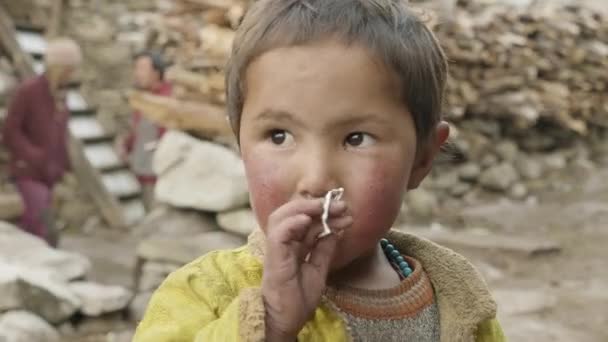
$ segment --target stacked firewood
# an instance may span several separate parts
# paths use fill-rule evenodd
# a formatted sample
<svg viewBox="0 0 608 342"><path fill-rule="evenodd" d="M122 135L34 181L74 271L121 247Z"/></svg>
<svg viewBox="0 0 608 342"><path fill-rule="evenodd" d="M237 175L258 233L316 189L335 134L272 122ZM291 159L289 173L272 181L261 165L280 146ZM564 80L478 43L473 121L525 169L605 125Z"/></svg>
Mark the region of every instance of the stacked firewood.
<svg viewBox="0 0 608 342"><path fill-rule="evenodd" d="M601 14L585 7L548 5L529 9L518 9L497 5L460 10L452 24L438 27L439 36L451 60L451 78L448 95L449 112L452 118L469 117L504 118L523 130L535 125L539 119L557 124L564 129L585 135L593 125L608 126L608 23Z"/></svg>
<svg viewBox="0 0 608 342"><path fill-rule="evenodd" d="M452 19L440 25L433 24L451 62L446 114L455 123L465 118L504 122L515 130L524 131L540 122L549 123L560 130L585 135L591 127L608 126L608 22L600 13L581 5L568 6L551 4L529 8L516 8L504 6L497 2L480 5L475 1L468 1L466 6L454 10ZM175 99L163 101L154 98L155 107L164 111L154 116L174 127L193 130L203 135L215 136L229 132L228 125L218 131L218 117L224 114L225 95L223 67L228 57L236 28L247 8L247 0L175 0L171 9L167 10L149 38L149 45L162 48L175 63L168 76L175 86ZM211 113L210 129L205 122L207 110ZM176 122L182 113L186 118ZM198 115L200 120L192 120ZM197 106L201 106L197 115Z"/></svg>

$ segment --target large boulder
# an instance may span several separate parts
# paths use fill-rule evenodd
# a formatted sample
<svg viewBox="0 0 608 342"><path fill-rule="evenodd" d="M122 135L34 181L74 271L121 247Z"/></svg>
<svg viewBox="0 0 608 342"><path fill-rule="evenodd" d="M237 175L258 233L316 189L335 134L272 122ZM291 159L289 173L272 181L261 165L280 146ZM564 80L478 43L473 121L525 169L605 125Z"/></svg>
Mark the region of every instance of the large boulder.
<svg viewBox="0 0 608 342"><path fill-rule="evenodd" d="M11 311L0 316L0 342L60 342L60 335L51 325L41 318L30 312L24 311Z"/></svg>
<svg viewBox="0 0 608 342"><path fill-rule="evenodd" d="M81 312L87 316L100 316L104 314L120 311L126 308L132 297L132 293L128 290L120 286L107 285L103 285L90 282L83 282L74 282L69 284L70 289L82 302Z"/></svg>
<svg viewBox="0 0 608 342"><path fill-rule="evenodd" d="M234 151L214 143L199 140L187 134L176 131L171 131L164 135L155 154L154 161L154 168L159 177L156 187L156 195L158 200L177 207L188 208L194 208L207 211L218 212L225 211L245 206L248 202L248 191L244 168L242 161Z"/></svg>
<svg viewBox="0 0 608 342"><path fill-rule="evenodd" d="M84 277L88 273L91 268L91 262L85 257L81 255L51 248L42 240L30 234L24 232L20 229L12 225L5 222L0 222L0 262L22 266L26 269L43 269L48 270L56 280L67 281Z"/></svg>
<svg viewBox="0 0 608 342"><path fill-rule="evenodd" d="M221 228L229 232L245 237L249 236L258 225L254 214L251 209L240 209L238 210L220 213L217 216L217 221Z"/></svg>
<svg viewBox="0 0 608 342"><path fill-rule="evenodd" d="M49 322L54 323L61 323L73 315L81 306L81 301L70 290L67 283L57 280L52 274L43 269L34 269L20 265L8 264L0 261L0 293L2 293L0 304L0 311L11 309L26 309L42 317Z"/></svg>
<svg viewBox="0 0 608 342"><path fill-rule="evenodd" d="M138 258L153 261L174 263L180 265L185 264L211 251L223 249L230 249L238 247L245 243L245 239L236 235L219 231L204 233L194 236L176 237L172 238L168 237L153 237L145 240L140 243L137 250Z"/></svg>

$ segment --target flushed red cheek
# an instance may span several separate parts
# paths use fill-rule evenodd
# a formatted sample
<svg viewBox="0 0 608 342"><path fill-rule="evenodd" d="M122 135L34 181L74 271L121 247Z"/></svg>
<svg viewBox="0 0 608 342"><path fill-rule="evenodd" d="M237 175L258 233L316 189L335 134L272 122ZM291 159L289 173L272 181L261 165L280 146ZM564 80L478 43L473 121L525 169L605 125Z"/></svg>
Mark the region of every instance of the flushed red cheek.
<svg viewBox="0 0 608 342"><path fill-rule="evenodd" d="M266 230L268 216L280 206L288 201L289 195L285 190L285 186L281 181L280 175L281 171L279 165L271 160L254 155L244 158L252 207L261 228Z"/></svg>
<svg viewBox="0 0 608 342"><path fill-rule="evenodd" d="M347 243L352 247L362 249L373 248L377 240L383 236L392 226L398 214L401 205L405 184L404 170L384 166L390 163L375 167L364 174L358 174L357 189L351 189L358 192L352 195L352 200L351 207L355 221L348 235Z"/></svg>

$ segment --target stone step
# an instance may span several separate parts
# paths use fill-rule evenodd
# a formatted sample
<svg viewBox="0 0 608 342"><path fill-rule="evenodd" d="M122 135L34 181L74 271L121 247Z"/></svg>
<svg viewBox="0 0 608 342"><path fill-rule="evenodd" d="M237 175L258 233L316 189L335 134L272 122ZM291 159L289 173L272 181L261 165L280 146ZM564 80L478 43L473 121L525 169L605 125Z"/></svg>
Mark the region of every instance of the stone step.
<svg viewBox="0 0 608 342"><path fill-rule="evenodd" d="M132 173L126 170L122 170L118 171L108 172L101 174L102 181L104 185L109 192L116 197L120 198L131 197L136 196L141 193L141 189L140 185L138 181Z"/></svg>
<svg viewBox="0 0 608 342"><path fill-rule="evenodd" d="M80 92L76 89L72 89L67 92L66 97L67 106L70 111L75 112L80 112L89 111L90 107Z"/></svg>
<svg viewBox="0 0 608 342"><path fill-rule="evenodd" d="M75 117L72 117L69 122L69 126L70 130L74 136L80 140L102 140L111 136L104 129L99 122L94 116L79 116Z"/></svg>
<svg viewBox="0 0 608 342"><path fill-rule="evenodd" d="M146 213L145 208L141 199L139 198L121 201L123 207L123 211L126 222L129 225L135 224L140 221L145 217Z"/></svg>
<svg viewBox="0 0 608 342"><path fill-rule="evenodd" d="M41 33L20 30L16 32L16 38L18 43L23 50L24 51L29 54L41 56L45 54L47 47L47 43L43 35L39 34Z"/></svg>
<svg viewBox="0 0 608 342"><path fill-rule="evenodd" d="M88 144L84 146L84 152L86 157L96 169L103 171L106 170L114 170L119 169L124 167L125 165L116 152L111 144L105 143L98 143L96 144Z"/></svg>

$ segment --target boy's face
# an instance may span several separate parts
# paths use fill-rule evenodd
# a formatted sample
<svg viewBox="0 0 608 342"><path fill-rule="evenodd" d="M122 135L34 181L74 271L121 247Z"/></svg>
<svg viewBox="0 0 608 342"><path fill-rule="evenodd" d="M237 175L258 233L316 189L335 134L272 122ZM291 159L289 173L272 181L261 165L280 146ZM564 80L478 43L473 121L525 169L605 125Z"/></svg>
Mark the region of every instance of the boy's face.
<svg viewBox="0 0 608 342"><path fill-rule="evenodd" d="M246 95L240 129L240 144L249 184L252 206L261 227L266 230L268 215L290 200L300 197L323 197L327 191L339 187L346 189L343 197L354 220L353 226L347 228L335 254L332 268L336 269L346 265L358 257L373 250L377 242L391 227L399 211L406 188L411 185L410 175L417 169L416 146L416 134L412 118L399 96L400 89L397 78L360 46L348 47L337 42L326 42L304 46L275 49L264 54L251 63L246 72Z"/></svg>

